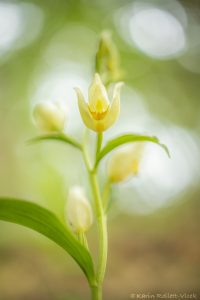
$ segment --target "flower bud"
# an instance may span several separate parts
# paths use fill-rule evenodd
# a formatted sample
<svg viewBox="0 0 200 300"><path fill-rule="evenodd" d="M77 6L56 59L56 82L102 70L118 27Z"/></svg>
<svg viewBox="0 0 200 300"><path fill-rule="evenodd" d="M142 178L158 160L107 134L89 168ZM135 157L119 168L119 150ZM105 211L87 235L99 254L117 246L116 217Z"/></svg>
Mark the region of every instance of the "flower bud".
<svg viewBox="0 0 200 300"><path fill-rule="evenodd" d="M121 182L127 179L132 176L136 176L139 172L141 160L143 155L144 147L145 143L143 142L138 142L133 144L131 144L124 146L115 152L113 156L111 158L108 165L108 175L109 179L112 183L116 183Z"/></svg>
<svg viewBox="0 0 200 300"><path fill-rule="evenodd" d="M101 35L97 52L96 57L96 70L101 76L104 83L104 84L108 84L112 82L115 82L121 79L122 75L122 72L120 68L119 55L118 51L112 39L111 33L108 31L104 31Z"/></svg>
<svg viewBox="0 0 200 300"><path fill-rule="evenodd" d="M59 103L53 102L41 102L37 104L36 105L33 111L33 115L36 126L40 129L47 132L56 132L63 131L64 129L66 118L66 113Z"/></svg>
<svg viewBox="0 0 200 300"><path fill-rule="evenodd" d="M93 217L92 210L91 206L85 195L84 191L81 187L77 186L73 186L70 190L68 196L66 207L66 215L68 222L72 228L75 233L82 233L88 230L91 226L93 221Z"/></svg>

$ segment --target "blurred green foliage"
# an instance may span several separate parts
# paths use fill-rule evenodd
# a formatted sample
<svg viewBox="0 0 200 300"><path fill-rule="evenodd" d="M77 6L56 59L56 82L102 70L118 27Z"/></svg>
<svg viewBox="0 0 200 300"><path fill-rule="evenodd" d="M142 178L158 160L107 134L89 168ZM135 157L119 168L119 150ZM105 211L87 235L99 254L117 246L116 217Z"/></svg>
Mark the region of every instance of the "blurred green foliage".
<svg viewBox="0 0 200 300"><path fill-rule="evenodd" d="M153 58L144 54L137 48L125 41L120 33L117 11L135 2L131 1L48 0L38 1L26 1L26 4L33 4L41 10L43 21L39 34L32 42L22 47L16 47L16 41L0 58L0 195L22 197L41 204L53 210L60 218L64 218L63 211L68 186L77 182L87 186L87 180L82 162L77 153L63 145L53 143L30 146L25 141L38 134L31 121L32 98L40 86L44 74L55 72L66 62L70 72L74 66L73 75L78 69L78 75L85 73L86 80L92 76L95 66L95 54L97 47L99 34L106 29L110 29L121 56L121 64L125 70L124 79L129 88L139 92L149 112L162 123L179 127L198 137L200 131L200 87L199 89L200 73L190 71L178 62L181 56L163 60ZM149 215L119 215L120 210L117 206L110 219L110 259L106 281L107 299L128 299L132 292L178 291L199 292L199 268L200 264L199 245L199 176L194 180L174 198L170 205L160 209ZM21 228L1 223L0 230L0 300L32 300L79 299L82 294L87 299L89 292L84 281L73 263L63 256L62 250L56 250L52 244ZM186 29L188 45L191 39L190 34L194 19L197 29L200 24L199 16L200 8L199 1L180 1L188 16L188 24ZM183 158L190 164L190 159L195 158L187 147L188 156ZM88 234L94 248L95 229ZM72 132L81 138L81 128L76 127ZM200 71L199 52L194 66ZM122 103L128 107L130 100L122 99ZM118 192L118 187L114 187L113 200ZM15 1L15 5L23 5L24 1ZM78 122L79 116L75 114L74 123ZM34 29L37 16L31 25ZM199 148L199 143L195 140L195 146ZM9 3L3 0L0 5ZM195 160L198 169L199 160ZM131 120L134 130L134 119ZM12 282L12 291L9 290ZM138 113L133 111L133 116Z"/></svg>

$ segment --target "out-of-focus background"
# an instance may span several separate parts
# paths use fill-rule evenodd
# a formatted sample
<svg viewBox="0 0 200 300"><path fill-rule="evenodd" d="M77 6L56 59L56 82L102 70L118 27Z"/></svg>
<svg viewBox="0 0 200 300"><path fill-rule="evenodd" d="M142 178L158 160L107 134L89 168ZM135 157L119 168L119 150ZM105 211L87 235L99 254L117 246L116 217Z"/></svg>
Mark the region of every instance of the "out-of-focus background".
<svg viewBox="0 0 200 300"><path fill-rule="evenodd" d="M115 0L80 0L6 1L0 1L0 195L16 197L36 202L52 210L63 220L63 210L68 188L74 184L88 185L81 159L73 149L62 144L48 143L27 146L26 141L39 133L32 123L31 114L32 108L36 102L57 100L65 103L68 113L67 132L73 135L77 138L81 137L83 127L77 108L76 97L72 87L79 86L86 92L94 71L94 59L100 32L106 29L112 30L114 40L120 52L125 84L122 94L120 120L105 135L105 139L123 132L136 132L157 135L163 143L167 144L171 153L170 160L158 146L148 144L142 163L140 175L123 184L114 186L112 190L113 209L109 219L109 260L104 289L107 299L112 300L130 299L131 293L200 292L200 240L199 229L200 207L199 201L200 159L200 0L181 1L171 0L151 0L145 1ZM16 225L0 222L0 300L46 300L89 299L89 292L83 275L71 258L50 241L27 229ZM89 233L89 239L95 251L96 245L95 232L93 228Z"/></svg>

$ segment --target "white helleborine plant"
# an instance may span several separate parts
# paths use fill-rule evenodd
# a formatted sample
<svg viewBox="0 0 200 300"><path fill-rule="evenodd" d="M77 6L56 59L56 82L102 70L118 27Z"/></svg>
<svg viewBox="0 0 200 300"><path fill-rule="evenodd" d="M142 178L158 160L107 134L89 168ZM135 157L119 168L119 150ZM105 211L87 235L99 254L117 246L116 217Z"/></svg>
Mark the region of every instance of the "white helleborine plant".
<svg viewBox="0 0 200 300"><path fill-rule="evenodd" d="M86 197L84 190L79 186L74 186L70 188L66 205L66 214L67 220L73 231L78 234L86 232L91 226L93 222L93 215L91 206L87 198Z"/></svg>
<svg viewBox="0 0 200 300"><path fill-rule="evenodd" d="M109 140L105 143L104 141L103 132L113 125L120 113L120 89L122 85L120 82L114 85L112 100L109 102L107 91L108 85L112 84L119 79L120 73L116 49L109 37L104 35L100 42L99 49L96 56L96 72L100 73L106 85L102 84L102 79L98 73L94 74L94 79L89 89L88 98L88 102L85 102L83 95L79 88L76 88L80 113L84 124L90 129L95 131L96 143L95 149L85 133L83 139L77 138L65 132L66 114L66 105L56 102L43 102L36 104L33 113L34 121L38 128L46 133L35 138L31 139L31 144L48 140L61 142L68 146L81 155L88 177L88 185L90 186L92 207L82 187L78 186L72 186L69 190L65 210L66 222L71 226L66 226L54 213L45 208L29 201L4 197L0 198L0 220L12 222L31 228L47 237L63 248L77 263L87 278L91 291L91 300L103 300L103 283L105 275L107 263L108 241L107 225L108 207L112 202L111 192L112 194L111 184L118 183L138 174L143 154L145 142L151 142L161 146L169 156L168 148L159 142L158 137L138 134L134 133L122 134ZM94 217L97 229L96 240L98 247L97 261L93 257L92 252L87 242L87 237L85 233L89 230L93 222L93 215L92 206L94 209ZM99 182L103 176L98 173L101 161L113 151L115 151L108 161L108 166L105 183ZM84 172L80 175L80 167L77 171L77 176L85 176ZM67 152L68 160L72 159L69 152ZM60 158L62 161L62 152Z"/></svg>
<svg viewBox="0 0 200 300"><path fill-rule="evenodd" d="M66 112L63 108L60 103L56 102L52 102L42 101L44 102L37 103L34 108L33 112L33 116L36 126L40 129L47 132L62 132L64 129L67 116L66 117Z"/></svg>
<svg viewBox="0 0 200 300"><path fill-rule="evenodd" d="M84 123L89 128L94 131L98 132L102 132L109 128L109 127L113 125L118 118L120 111L120 90L123 83L121 82L117 83L114 88L113 92L112 101L109 101L107 92L105 87L99 75L96 73L93 81L89 89L88 94L88 103L85 102L83 94L79 88L75 88L76 94L77 92L79 110Z"/></svg>
<svg viewBox="0 0 200 300"><path fill-rule="evenodd" d="M143 142L139 142L137 143L131 144L124 146L123 146L113 154L108 164L108 175L110 182L115 183L121 182L129 178L129 177L138 175L140 167L140 165L143 155L145 143Z"/></svg>

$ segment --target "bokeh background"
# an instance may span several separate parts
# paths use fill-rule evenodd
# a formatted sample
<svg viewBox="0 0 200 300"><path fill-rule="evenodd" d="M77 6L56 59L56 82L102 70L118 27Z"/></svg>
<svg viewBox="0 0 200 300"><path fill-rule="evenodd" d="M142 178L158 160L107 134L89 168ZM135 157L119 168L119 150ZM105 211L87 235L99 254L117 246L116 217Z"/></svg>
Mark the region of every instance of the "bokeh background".
<svg viewBox="0 0 200 300"><path fill-rule="evenodd" d="M122 107L119 122L105 134L105 139L123 132L136 132L157 135L163 143L167 144L171 153L170 160L158 146L148 144L144 155L139 176L130 180L123 184L114 186L112 192L113 205L109 220L109 260L105 283L105 299L114 300L130 299L132 293L200 292L200 239L199 230L200 208L199 200L200 192L200 148L200 0L154 0L145 1L111 0L76 0L40 0L30 1L0 1L0 195L16 197L36 202L52 210L63 220L64 216L64 205L69 187L74 184L88 185L82 161L74 149L61 144L47 143L27 146L26 140L38 134L31 117L32 106L39 101L47 101L58 100L65 104L68 112L67 132L79 139L82 134L83 127L76 105L76 97L72 87L79 86L86 92L94 71L94 59L100 32L106 29L111 30L120 53L125 83L122 94ZM38 234L19 226L0 222L0 300L46 300L89 299L89 292L85 279L72 259L54 244ZM96 252L95 229L89 231L89 241Z"/></svg>

